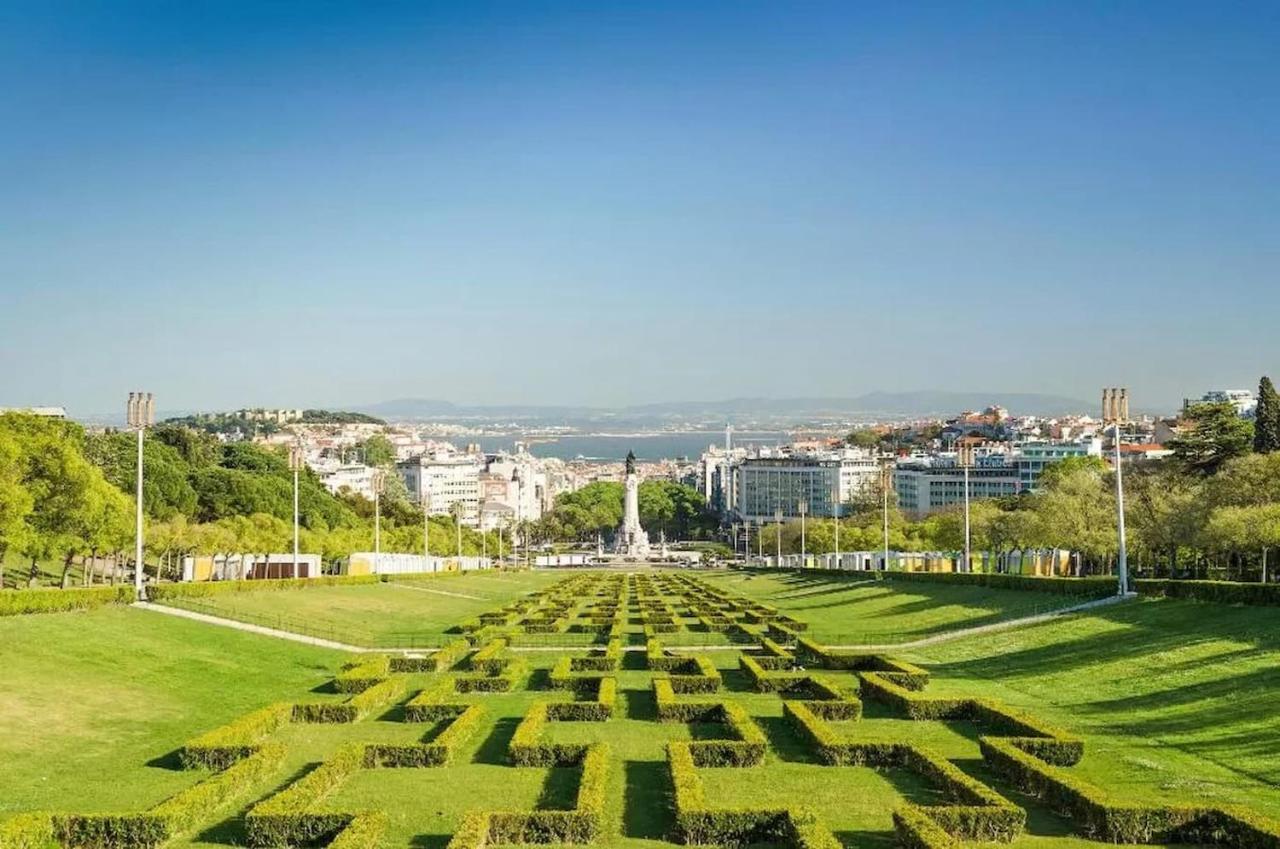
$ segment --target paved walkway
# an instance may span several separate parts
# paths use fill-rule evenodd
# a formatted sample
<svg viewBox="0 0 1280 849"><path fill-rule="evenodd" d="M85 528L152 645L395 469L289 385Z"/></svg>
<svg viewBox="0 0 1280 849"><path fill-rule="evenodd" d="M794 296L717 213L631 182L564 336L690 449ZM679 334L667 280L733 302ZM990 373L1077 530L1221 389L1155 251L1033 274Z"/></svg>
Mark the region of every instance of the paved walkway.
<svg viewBox="0 0 1280 849"><path fill-rule="evenodd" d="M1122 596L1110 596L1082 603L1046 613L1002 621L985 625L953 630L908 642L885 644L847 645L829 645L828 649L851 651L884 652L925 647L961 638L1011 629L1050 621L1056 618L1128 601L1137 598L1137 594L1132 592Z"/></svg>
<svg viewBox="0 0 1280 849"><path fill-rule="evenodd" d="M369 651L369 649L343 643L242 622L235 620L147 602L136 602L131 605L136 608L179 617L247 632L284 639L330 649L356 653Z"/></svg>
<svg viewBox="0 0 1280 849"><path fill-rule="evenodd" d="M395 587L446 596L471 600L486 601L489 599L483 597L434 589L389 581L383 583L384 586Z"/></svg>
<svg viewBox="0 0 1280 849"><path fill-rule="evenodd" d="M1015 628L1053 620L1060 617L1128 601L1138 597L1135 592L1122 596L1110 596L1046 613L979 626L959 629L904 643L826 646L832 650L875 652L883 653L925 647L956 639ZM398 654L429 654L436 649L416 648L369 648L262 626L174 607L145 602L135 602L132 606L136 608L257 634L350 653L380 652ZM707 651L740 650L754 647L749 645L690 646L664 645L665 649L688 651ZM538 652L549 651L562 652L592 648L596 646L533 646L513 647L513 651ZM644 651L645 646L626 646L623 651Z"/></svg>

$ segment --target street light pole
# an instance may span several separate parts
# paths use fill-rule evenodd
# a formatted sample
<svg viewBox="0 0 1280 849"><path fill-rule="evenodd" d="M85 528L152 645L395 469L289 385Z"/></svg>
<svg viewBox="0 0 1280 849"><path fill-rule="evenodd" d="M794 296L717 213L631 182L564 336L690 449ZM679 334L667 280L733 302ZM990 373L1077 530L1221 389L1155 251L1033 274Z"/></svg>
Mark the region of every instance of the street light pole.
<svg viewBox="0 0 1280 849"><path fill-rule="evenodd" d="M375 470L373 475L375 517L374 540L375 553L374 570L374 574L380 574L380 495L383 481L382 470Z"/></svg>
<svg viewBox="0 0 1280 849"><path fill-rule="evenodd" d="M802 500L798 503L797 507L801 520L801 555L800 568L805 568L807 564L806 527L807 502Z"/></svg>
<svg viewBox="0 0 1280 849"><path fill-rule="evenodd" d="M840 512L841 504L838 498L835 507L835 569L838 570L841 568L840 546Z"/></svg>
<svg viewBox="0 0 1280 849"><path fill-rule="evenodd" d="M962 446L959 456L963 472L964 526L963 555L963 561L960 572L971 572L971 536L970 513L970 495L969 472L972 461L972 447Z"/></svg>
<svg viewBox="0 0 1280 849"><path fill-rule="evenodd" d="M889 466L886 461L882 468L883 548L883 555L882 570L888 571L889 566L889 529L888 506L889 480Z"/></svg>
<svg viewBox="0 0 1280 849"><path fill-rule="evenodd" d="M152 393L130 392L127 408L127 424L136 430L137 440L135 526L135 566L134 581L137 600L142 600L144 595L143 577L144 531L143 525L144 435L147 426L154 423L154 397Z"/></svg>
<svg viewBox="0 0 1280 849"><path fill-rule="evenodd" d="M776 509L774 514L776 527L777 559L775 565L777 568L781 568L781 539L783 514L781 509Z"/></svg>
<svg viewBox="0 0 1280 849"><path fill-rule="evenodd" d="M1115 462L1117 513L1118 547L1118 560L1117 564L1118 580L1118 595L1125 595L1128 590L1128 576L1126 534L1124 508L1122 463L1120 447L1121 439L1120 424L1118 420L1115 425L1114 454Z"/></svg>
<svg viewBox="0 0 1280 849"><path fill-rule="evenodd" d="M299 439L292 447L290 458L293 474L293 577L298 577L299 543L299 471L302 461L302 448Z"/></svg>

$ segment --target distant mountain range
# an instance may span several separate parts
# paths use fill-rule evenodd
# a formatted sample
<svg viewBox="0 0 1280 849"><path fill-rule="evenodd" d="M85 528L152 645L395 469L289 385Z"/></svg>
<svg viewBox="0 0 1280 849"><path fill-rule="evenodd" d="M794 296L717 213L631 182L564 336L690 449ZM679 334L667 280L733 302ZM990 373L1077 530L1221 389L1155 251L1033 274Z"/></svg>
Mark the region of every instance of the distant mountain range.
<svg viewBox="0 0 1280 849"><path fill-rule="evenodd" d="M729 420L759 417L804 420L836 416L895 417L945 416L998 404L1017 414L1055 415L1088 412L1098 405L1065 396L1034 393L925 391L899 392L878 391L847 398L826 397L780 398L745 397L721 400L669 402L617 407L601 407L558 405L462 405L436 399L409 398L343 407L388 419L460 419L568 421L575 420L632 422L715 417Z"/></svg>

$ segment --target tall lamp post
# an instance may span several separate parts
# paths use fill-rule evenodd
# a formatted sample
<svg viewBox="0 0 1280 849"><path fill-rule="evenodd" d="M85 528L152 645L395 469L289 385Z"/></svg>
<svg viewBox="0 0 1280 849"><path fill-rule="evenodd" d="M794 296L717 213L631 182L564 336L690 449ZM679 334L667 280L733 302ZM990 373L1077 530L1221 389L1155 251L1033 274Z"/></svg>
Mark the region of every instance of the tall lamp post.
<svg viewBox="0 0 1280 849"><path fill-rule="evenodd" d="M888 499L890 482L889 465L885 460L882 470L882 486L883 544L883 555L882 570L889 570L889 530Z"/></svg>
<svg viewBox="0 0 1280 849"><path fill-rule="evenodd" d="M143 518L143 494L144 462L143 458L144 432L149 425L154 424L154 397L153 393L131 392L127 404L127 425L136 431L137 439L136 494L135 561L134 581L136 597L141 600L144 594L143 579L143 557L144 541Z"/></svg>
<svg viewBox="0 0 1280 849"><path fill-rule="evenodd" d="M374 535L374 546L375 550L374 573L380 575L380 498L385 472L381 469L375 469L372 474L372 483L374 491L375 522Z"/></svg>
<svg viewBox="0 0 1280 849"><path fill-rule="evenodd" d="M1127 547L1124 509L1123 478L1121 452L1121 430L1119 420L1115 424L1114 452L1117 511L1118 551L1117 571L1118 575L1118 595L1126 595L1128 588Z"/></svg>
<svg viewBox="0 0 1280 849"><path fill-rule="evenodd" d="M776 530L777 558L775 565L776 568L781 568L781 550L782 552L781 541L783 513L781 509L776 509L774 515Z"/></svg>
<svg viewBox="0 0 1280 849"><path fill-rule="evenodd" d="M834 508L835 518L835 569L839 570L841 567L840 542L840 522L841 504L838 496Z"/></svg>
<svg viewBox="0 0 1280 849"><path fill-rule="evenodd" d="M804 500L800 500L797 505L797 509L800 515L801 521L801 557L800 568L805 568L807 564L806 525L806 517L808 509L808 503Z"/></svg>
<svg viewBox="0 0 1280 849"><path fill-rule="evenodd" d="M429 561L430 556L429 545L429 523L431 496L430 484L425 471L420 464L419 469L420 500L424 516L423 529L423 546L424 560Z"/></svg>
<svg viewBox="0 0 1280 849"><path fill-rule="evenodd" d="M962 466L963 474L964 522L963 561L960 572L971 572L971 535L970 512L970 494L969 473L973 458L973 450L971 446L962 446L959 457Z"/></svg>
<svg viewBox="0 0 1280 849"><path fill-rule="evenodd" d="M300 438L290 448L290 466L293 473L293 572L292 577L298 578L299 544L299 473L303 460L303 453Z"/></svg>

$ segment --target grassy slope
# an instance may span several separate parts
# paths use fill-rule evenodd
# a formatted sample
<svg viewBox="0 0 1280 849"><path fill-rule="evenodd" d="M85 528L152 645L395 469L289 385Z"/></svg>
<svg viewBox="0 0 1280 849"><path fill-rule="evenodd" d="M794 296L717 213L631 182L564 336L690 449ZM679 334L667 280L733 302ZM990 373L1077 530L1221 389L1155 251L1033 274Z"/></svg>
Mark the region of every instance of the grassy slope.
<svg viewBox="0 0 1280 849"><path fill-rule="evenodd" d="M1076 600L1050 594L976 587L877 582L874 578L832 577L817 573L764 573L720 572L701 575L723 590L738 592L773 606L790 615L810 623L810 634L822 643L841 645L902 642L949 630L1035 614L1070 605Z"/></svg>
<svg viewBox="0 0 1280 849"><path fill-rule="evenodd" d="M564 573L527 572L495 574L471 574L410 581L398 584L316 587L296 591L224 593L196 600L199 611L219 613L252 622L296 630L295 623L304 623L305 632L362 645L399 645L398 636L404 636L407 645L412 637L437 638L449 627L564 578Z"/></svg>
<svg viewBox="0 0 1280 849"><path fill-rule="evenodd" d="M1085 734L1089 753L1076 771L1134 798L1231 799L1280 817L1274 782L1280 771L1280 741L1273 716L1279 673L1280 612L1160 600L928 649L911 655L935 671L931 692L989 695ZM13 682L0 696L0 810L137 808L171 793L196 777L146 765L193 735L259 705L282 698L335 698L310 693L344 658L322 651L130 610L0 619L0 636ZM566 806L576 787L576 771L506 767L505 749L517 722L534 699L566 696L534 688L512 694L459 697L486 705L489 716L448 769L369 771L342 787L327 805L384 808L392 818L386 846L443 847L464 811L477 807ZM818 766L809 759L781 717L781 699L748 691L733 651L710 654L725 671L726 696L742 703L761 725L772 745L764 768L701 771L712 804L802 804L814 807L848 844L889 846L890 811L905 800L930 801L933 791L911 774ZM715 736L717 727L656 724L648 671L623 670L617 718L608 723L556 723L550 733L555 739L607 740L615 752L608 794L608 846L654 849L671 827L663 745L667 740ZM977 728L967 723L911 723L869 703L864 721L838 724L838 732L852 738L907 739L930 745L988 781L976 753ZM289 750L288 775L295 775L346 741L412 741L430 730L400 722L395 711L351 726L289 726L278 734ZM1065 822L995 780L991 784L1030 809L1030 830L1014 849L1082 849ZM234 816L187 841L191 845L223 847L244 841ZM865 611L865 599L801 614L819 629L843 621L846 606ZM817 600L855 591L835 584L806 587ZM374 587L431 606L443 595ZM931 607L909 601L917 615L937 627ZM909 622L897 604L885 615ZM548 667L555 654L538 654L536 664ZM318 590L281 594L296 600ZM77 685L72 700L65 682Z"/></svg>
<svg viewBox="0 0 1280 849"><path fill-rule="evenodd" d="M54 806L73 806L82 810L135 809L158 801L196 780L198 775L174 772L166 761L149 767L193 735L268 703L305 692L328 679L341 656L332 652L126 608L112 608L89 612L0 618L0 646L4 646L0 719L0 813Z"/></svg>
<svg viewBox="0 0 1280 849"><path fill-rule="evenodd" d="M932 692L981 693L1033 711L1087 736L1087 755L1076 771L1131 798L1201 799L1240 802L1280 817L1280 647L1280 610L1152 599L1041 625L933 646L905 656L928 665L935 675Z"/></svg>

